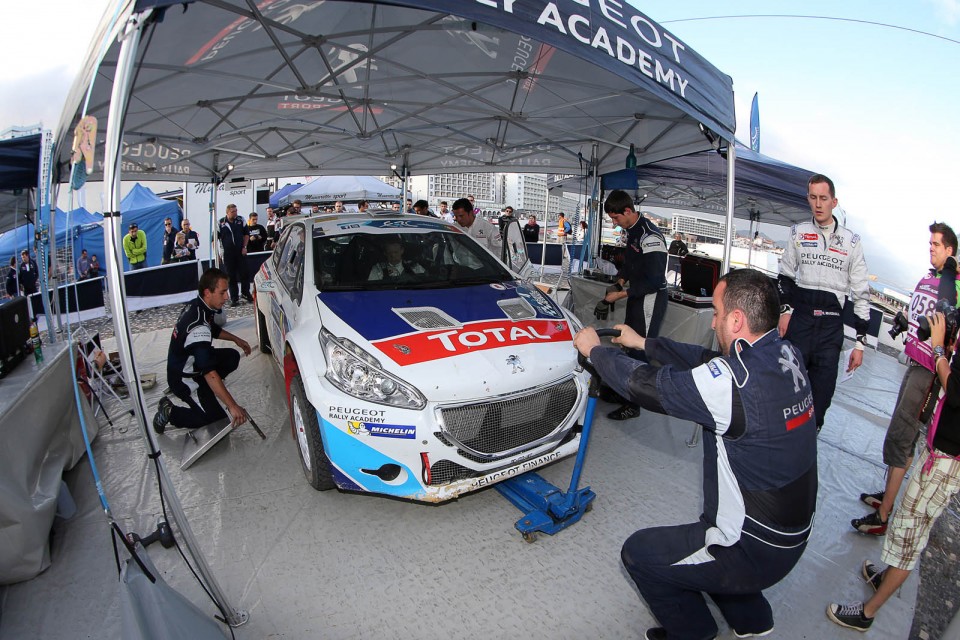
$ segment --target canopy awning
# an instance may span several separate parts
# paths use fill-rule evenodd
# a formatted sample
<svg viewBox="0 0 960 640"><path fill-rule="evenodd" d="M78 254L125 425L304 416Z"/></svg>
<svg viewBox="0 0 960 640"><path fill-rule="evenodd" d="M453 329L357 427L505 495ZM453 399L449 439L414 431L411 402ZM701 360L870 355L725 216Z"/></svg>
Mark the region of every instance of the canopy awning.
<svg viewBox="0 0 960 640"><path fill-rule="evenodd" d="M727 206L727 158L713 151L706 151L639 166L634 171L622 170L601 175L603 189L625 189L642 198L644 205L725 215ZM772 224L789 226L807 220L811 216L807 198L807 181L814 172L765 156L737 143L735 165L735 217ZM549 183L550 190L583 191L581 179L558 176Z"/></svg>
<svg viewBox="0 0 960 640"><path fill-rule="evenodd" d="M641 164L709 148L733 137L735 122L731 79L658 24L625 3L607 4L605 10L545 1L492 3L434 0L398 2L316 1L293 4L279 0L266 0L255 5L244 0L126 1L117 14L109 12L66 104L57 139L60 180L65 181L72 138L90 83L94 84L87 112L98 117L103 132L119 47L117 35L136 11L153 9L137 59L129 109L124 117L123 178L207 181L234 167L230 176L251 178L309 174L386 175L394 164L412 174L475 171L582 173L596 143L601 172L621 167L631 143ZM93 181L102 173L104 136L99 136ZM107 50L98 69L96 60L102 46Z"/></svg>

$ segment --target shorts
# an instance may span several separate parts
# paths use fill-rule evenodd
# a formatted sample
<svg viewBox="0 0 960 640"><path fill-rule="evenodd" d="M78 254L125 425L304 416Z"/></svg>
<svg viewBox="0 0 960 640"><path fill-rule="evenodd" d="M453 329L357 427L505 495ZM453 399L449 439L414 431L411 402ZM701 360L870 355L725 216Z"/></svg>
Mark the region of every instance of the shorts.
<svg viewBox="0 0 960 640"><path fill-rule="evenodd" d="M925 446L914 467L904 495L891 521L886 534L881 559L886 564L907 571L914 569L917 560L927 545L932 526L953 497L960 489L960 460L948 457L936 459L929 473L923 472L923 466L930 454Z"/></svg>
<svg viewBox="0 0 960 640"><path fill-rule="evenodd" d="M918 417L934 377L934 373L911 360L905 373L899 390L896 404L887 431L883 445L883 461L888 467L907 468L909 460L913 455L922 425Z"/></svg>

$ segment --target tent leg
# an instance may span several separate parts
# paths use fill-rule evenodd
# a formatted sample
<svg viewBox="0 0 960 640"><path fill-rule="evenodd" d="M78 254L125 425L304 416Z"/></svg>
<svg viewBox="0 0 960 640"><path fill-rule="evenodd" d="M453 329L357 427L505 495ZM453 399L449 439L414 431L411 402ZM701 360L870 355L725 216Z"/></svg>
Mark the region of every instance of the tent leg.
<svg viewBox="0 0 960 640"><path fill-rule="evenodd" d="M724 257L722 265L722 274L729 272L731 260L734 225L735 193L735 162L736 154L734 142L731 140L727 146L727 200L726 223L724 243Z"/></svg>
<svg viewBox="0 0 960 640"><path fill-rule="evenodd" d="M121 157L122 121L127 108L134 71L135 60L142 29L151 12L147 11L132 19L121 37L122 43L117 62L109 110L104 161L104 222L107 274L110 284L109 291L112 303L115 334L128 389L142 435L146 442L148 451L158 451L146 418L146 405L132 349L132 340L126 320L125 288L122 273L122 263L117 249L120 218ZM238 626L247 622L248 614L232 607L215 578L201 551L187 519L166 468L163 457L159 455L156 459L156 466L161 484L165 489L166 503L183 538L186 547L213 598L224 613L228 625Z"/></svg>

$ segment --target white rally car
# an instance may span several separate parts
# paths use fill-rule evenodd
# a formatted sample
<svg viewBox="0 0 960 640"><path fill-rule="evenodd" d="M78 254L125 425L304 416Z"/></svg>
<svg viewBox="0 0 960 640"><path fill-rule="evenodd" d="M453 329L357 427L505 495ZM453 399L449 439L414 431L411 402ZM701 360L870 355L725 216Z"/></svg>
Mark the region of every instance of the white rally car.
<svg viewBox="0 0 960 640"><path fill-rule="evenodd" d="M434 502L450 499L575 453L587 399L588 375L578 367L571 337L579 327L575 318L455 226L436 219L384 211L363 214L318 216L288 222L273 253L255 276L257 330L261 351L271 352L285 379L291 424L305 475L316 490L339 488ZM512 257L526 257L521 243Z"/></svg>

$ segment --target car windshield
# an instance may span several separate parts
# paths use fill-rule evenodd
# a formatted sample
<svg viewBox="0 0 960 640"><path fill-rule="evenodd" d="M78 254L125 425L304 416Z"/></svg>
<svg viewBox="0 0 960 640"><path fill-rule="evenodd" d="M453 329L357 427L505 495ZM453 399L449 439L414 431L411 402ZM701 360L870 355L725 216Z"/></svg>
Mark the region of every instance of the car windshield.
<svg viewBox="0 0 960 640"><path fill-rule="evenodd" d="M321 291L389 289L443 288L509 281L514 278L501 263L465 234L443 231L380 234L362 233L317 236L313 240L315 286Z"/></svg>

